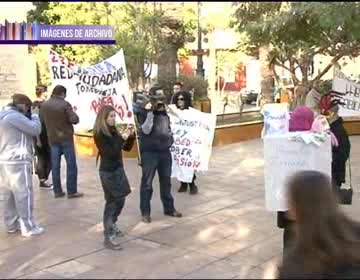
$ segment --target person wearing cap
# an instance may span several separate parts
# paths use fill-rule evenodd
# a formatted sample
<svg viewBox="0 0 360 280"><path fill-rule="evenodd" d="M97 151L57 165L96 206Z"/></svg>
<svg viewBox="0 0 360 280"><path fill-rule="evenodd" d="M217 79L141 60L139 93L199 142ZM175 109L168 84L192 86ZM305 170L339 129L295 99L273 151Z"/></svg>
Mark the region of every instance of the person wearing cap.
<svg viewBox="0 0 360 280"><path fill-rule="evenodd" d="M42 188L51 189L52 185L47 183L47 181L51 171L51 157L50 148L48 140L46 127L44 122L42 120L42 130L40 136L36 137L35 144L36 163L35 168L35 172L39 179L39 187ZM41 85L36 87L36 100L32 104L32 108L34 109L36 108L40 110L41 105L46 101L47 97L46 92L47 94L47 87Z"/></svg>
<svg viewBox="0 0 360 280"><path fill-rule="evenodd" d="M83 196L83 193L77 192L77 179L78 173L75 150L74 139L74 130L73 126L79 122L79 116L74 112L70 103L65 100L66 96L66 88L61 85L57 85L53 90L51 98L43 103L40 109L40 116L47 129L47 134L51 150L51 166L53 185L53 189L55 198L60 198L65 196L61 184L61 156L64 155L67 167L67 176L66 180L67 188L67 198L78 198Z"/></svg>
<svg viewBox="0 0 360 280"><path fill-rule="evenodd" d="M140 207L143 223L151 223L151 202L153 191L153 182L156 172L158 173L160 188L160 195L163 206L164 215L177 218L181 218L182 214L175 209L174 203L174 199L171 193L171 181L172 161L170 149L174 141L170 126L170 120L166 110L166 97L161 86L158 85L151 88L149 98L144 97L141 99L137 100L138 106L137 120L140 128L139 135L142 175L140 189Z"/></svg>
<svg viewBox="0 0 360 280"><path fill-rule="evenodd" d="M36 110L31 113L31 101L26 95L16 94L12 97L12 101L6 109L0 112L0 179L5 189L4 216L5 225L9 234L19 231L25 237L42 234L45 228L36 225L33 215L33 209L34 205L32 179L33 143L33 138L39 136L41 132L41 123Z"/></svg>

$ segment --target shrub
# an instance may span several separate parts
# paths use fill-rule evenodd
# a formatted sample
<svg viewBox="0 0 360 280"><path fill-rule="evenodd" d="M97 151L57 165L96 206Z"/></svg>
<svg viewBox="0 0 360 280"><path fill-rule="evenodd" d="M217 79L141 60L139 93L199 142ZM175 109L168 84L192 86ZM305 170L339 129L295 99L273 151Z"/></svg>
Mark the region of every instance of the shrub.
<svg viewBox="0 0 360 280"><path fill-rule="evenodd" d="M184 89L189 91L194 88L194 100L196 101L204 99L206 99L208 90L208 82L200 77L199 76L179 75L178 80L182 82L183 84Z"/></svg>

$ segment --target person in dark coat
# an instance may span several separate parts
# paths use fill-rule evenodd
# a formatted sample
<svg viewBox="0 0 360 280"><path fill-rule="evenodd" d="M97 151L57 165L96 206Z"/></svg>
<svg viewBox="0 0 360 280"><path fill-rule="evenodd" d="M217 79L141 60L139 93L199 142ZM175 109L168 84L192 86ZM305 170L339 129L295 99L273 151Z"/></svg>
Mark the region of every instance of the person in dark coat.
<svg viewBox="0 0 360 280"><path fill-rule="evenodd" d="M343 123L343 119L338 115L339 109L339 105L344 104L341 99L342 94L335 91L331 91L320 98L320 111L322 115L326 116L328 121L330 125L330 131L335 135L337 144L332 146L332 173L333 187L335 192L339 191L342 185L342 184L346 182L346 163L350 156L351 144L347 133L344 127Z"/></svg>
<svg viewBox="0 0 360 280"><path fill-rule="evenodd" d="M44 121L41 121L42 128L40 136L36 137L35 142L35 149L36 161L35 172L39 179L39 184L40 188L44 188L51 189L52 185L47 183L51 170L51 151L47 135L46 127ZM36 86L36 95L37 99L32 103L32 107L33 111L36 107L39 111L42 104L46 101L47 97L46 95L47 87L45 86Z"/></svg>
<svg viewBox="0 0 360 280"><path fill-rule="evenodd" d="M144 96L136 101L138 106L134 106L139 128L139 135L142 175L140 190L140 209L143 223L151 223L151 202L153 191L153 180L157 171L159 176L160 190L160 195L163 205L164 215L177 218L181 218L182 214L175 209L174 203L174 199L171 193L171 182L172 160L170 149L174 141L170 126L170 119L166 110L165 95L161 86L155 86L150 89L150 93L148 97Z"/></svg>
<svg viewBox="0 0 360 280"><path fill-rule="evenodd" d="M118 228L116 223L125 203L126 196L130 194L131 190L124 170L122 154L122 150L130 151L135 141L134 131L130 128L125 130L120 134L115 126L116 112L112 106L104 105L100 110L97 116L93 132L94 140L99 152L98 159L100 156L100 164L99 173L105 199L105 204L103 220L104 230L104 241L105 247L113 250L117 250L121 249L119 242L117 241L117 237L124 235Z"/></svg>
<svg viewBox="0 0 360 280"><path fill-rule="evenodd" d="M191 93L190 93L186 91L178 91L173 97L173 104L175 104L178 109L183 110L188 109L193 106L192 105L192 98ZM193 181L189 184L185 182L181 182L180 188L179 188L178 192L187 192L188 187L189 185L190 190L190 194L194 195L198 193L198 188L196 184L195 185L196 176L194 172Z"/></svg>
<svg viewBox="0 0 360 280"><path fill-rule="evenodd" d="M278 279L360 279L360 224L347 217L341 210L338 205L336 197L331 188L331 178L324 174L317 171L301 171L293 176L289 181L288 189L289 191L289 215L293 217L296 221L294 224L294 241L284 257L283 262L278 271Z"/></svg>

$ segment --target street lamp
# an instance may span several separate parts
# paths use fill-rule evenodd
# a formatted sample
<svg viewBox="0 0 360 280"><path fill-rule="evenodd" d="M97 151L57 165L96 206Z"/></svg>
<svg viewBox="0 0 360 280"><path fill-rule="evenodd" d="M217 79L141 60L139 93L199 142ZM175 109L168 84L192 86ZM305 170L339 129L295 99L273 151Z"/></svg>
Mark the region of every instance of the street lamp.
<svg viewBox="0 0 360 280"><path fill-rule="evenodd" d="M204 79L204 76L203 61L202 38L202 32L200 24L200 16L201 6L201 2L197 2L197 22L198 40L197 61L197 67L196 72L197 76L198 76Z"/></svg>

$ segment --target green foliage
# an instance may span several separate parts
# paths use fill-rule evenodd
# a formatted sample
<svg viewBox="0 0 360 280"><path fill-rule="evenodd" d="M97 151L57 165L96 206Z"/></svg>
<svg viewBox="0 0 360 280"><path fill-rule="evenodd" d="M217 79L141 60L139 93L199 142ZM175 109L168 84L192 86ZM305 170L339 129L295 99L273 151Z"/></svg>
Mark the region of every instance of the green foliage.
<svg viewBox="0 0 360 280"><path fill-rule="evenodd" d="M207 97L208 82L201 78L202 77L197 76L179 75L178 80L182 82L185 90L194 90L194 100L196 101L204 99Z"/></svg>
<svg viewBox="0 0 360 280"><path fill-rule="evenodd" d="M140 3L129 2L125 3L91 2L72 3L60 2L52 2L47 5L37 4L35 10L29 12L29 18L36 19L40 22L44 22L52 24L98 24L111 25L115 26L115 33L116 45L53 45L54 49L77 63L86 65L95 64L103 60L116 53L120 48L124 49L126 62L129 74L134 85L140 76L144 77L144 62L152 63L159 43L156 39L159 32L159 22L161 18L160 12L152 11L144 2Z"/></svg>
<svg viewBox="0 0 360 280"><path fill-rule="evenodd" d="M144 2L125 2L121 3L115 2L33 2L36 8L28 13L28 19L32 21L36 20L41 23L58 24L96 24L111 25L115 27L115 33L116 45L54 45L53 48L59 53L77 63L86 65L95 64L109 57L117 52L120 48L124 49L126 63L130 78L130 82L133 87L137 87L140 82L148 77L145 77L144 64L156 63L158 55L162 46L167 43L174 44L178 48L182 47L187 37L195 27L193 22L194 12L188 9L182 9L179 5L173 17L177 19L178 25L172 26L173 20L164 14L167 11L161 11L155 8L155 4ZM41 79L45 79L46 74L40 71ZM33 49L39 56L42 51ZM43 60L39 58L38 63L44 64ZM42 65L38 69L46 69L46 66Z"/></svg>
<svg viewBox="0 0 360 280"><path fill-rule="evenodd" d="M233 24L241 33L245 32L247 36L246 44L242 42L248 49L265 45L270 45L272 49L270 53L269 61L273 64L280 66L292 73L295 83L302 82L306 84L311 74L311 65L316 54L329 55L333 57L333 62L335 62L344 56L358 56L360 51L360 23L357 19L360 15L360 2L354 2L237 2L235 5L236 10L234 14L234 19ZM311 82L318 80L331 68L331 64L318 75L314 77ZM296 68L301 70L301 77L295 74Z"/></svg>

